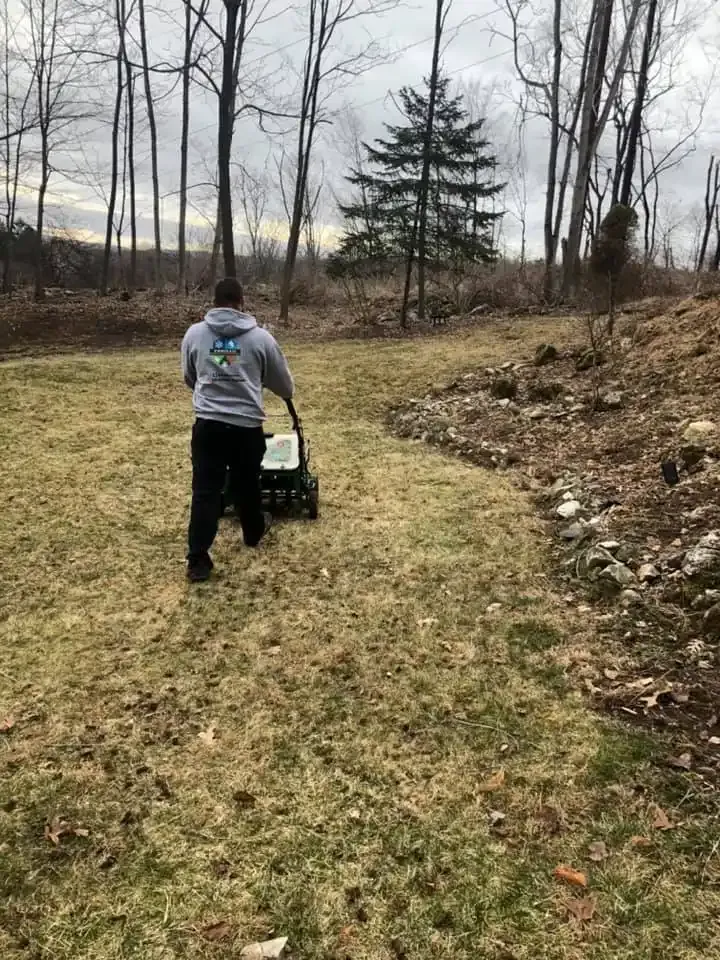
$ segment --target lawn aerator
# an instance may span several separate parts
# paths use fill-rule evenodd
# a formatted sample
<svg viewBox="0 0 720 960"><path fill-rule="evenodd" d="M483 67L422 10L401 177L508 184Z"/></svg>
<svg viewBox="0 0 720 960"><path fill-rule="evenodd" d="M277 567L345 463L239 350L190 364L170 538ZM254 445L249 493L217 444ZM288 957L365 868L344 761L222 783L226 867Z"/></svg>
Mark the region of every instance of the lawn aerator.
<svg viewBox="0 0 720 960"><path fill-rule="evenodd" d="M302 425L292 400L286 402L294 432L287 434L265 433L266 443L266 452L262 462L261 485L264 507L274 513L280 506L292 511L294 507L306 510L310 519L317 519L319 510L319 480L309 469L309 444L305 441ZM233 503L228 474L223 494L222 513Z"/></svg>

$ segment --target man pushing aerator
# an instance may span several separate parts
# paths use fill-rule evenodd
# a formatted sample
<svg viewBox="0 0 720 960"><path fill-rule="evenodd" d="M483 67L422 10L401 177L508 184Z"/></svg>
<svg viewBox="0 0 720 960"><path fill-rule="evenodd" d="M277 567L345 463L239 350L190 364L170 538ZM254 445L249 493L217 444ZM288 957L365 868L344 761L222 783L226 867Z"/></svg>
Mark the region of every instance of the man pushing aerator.
<svg viewBox="0 0 720 960"><path fill-rule="evenodd" d="M272 522L271 514L263 511L261 483L262 462L267 446L264 431L263 386L287 401L291 401L294 390L293 378L283 353L273 336L244 311L244 296L241 284L236 279L228 278L218 282L215 291L215 305L202 320L188 328L182 343L182 370L185 383L193 392L193 408L196 417L192 432L192 500L188 534L187 577L192 582L207 581L213 569L210 551L217 533L222 507L223 490L228 476L232 498L241 524L245 545L256 547L268 531Z"/></svg>

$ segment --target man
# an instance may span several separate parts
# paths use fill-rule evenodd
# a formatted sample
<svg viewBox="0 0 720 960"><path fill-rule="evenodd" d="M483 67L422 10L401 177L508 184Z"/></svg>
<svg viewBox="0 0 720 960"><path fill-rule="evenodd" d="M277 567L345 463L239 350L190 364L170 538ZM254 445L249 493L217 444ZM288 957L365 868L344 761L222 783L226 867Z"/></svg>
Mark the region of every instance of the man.
<svg viewBox="0 0 720 960"><path fill-rule="evenodd" d="M193 391L193 406L196 418L192 433L192 501L188 535L187 576L192 583L209 579L213 566L209 551L216 537L227 468L230 472L231 493L239 515L245 545L256 547L271 526L271 516L262 512L260 480L261 466L266 447L263 428L265 417L262 392L264 386L283 399L292 399L294 387L293 378L281 349L269 332L259 327L255 318L243 312L244 300L242 285L236 280L228 277L218 283L215 292L215 308L210 310L202 321L189 327L182 344L182 369L185 382Z"/></svg>

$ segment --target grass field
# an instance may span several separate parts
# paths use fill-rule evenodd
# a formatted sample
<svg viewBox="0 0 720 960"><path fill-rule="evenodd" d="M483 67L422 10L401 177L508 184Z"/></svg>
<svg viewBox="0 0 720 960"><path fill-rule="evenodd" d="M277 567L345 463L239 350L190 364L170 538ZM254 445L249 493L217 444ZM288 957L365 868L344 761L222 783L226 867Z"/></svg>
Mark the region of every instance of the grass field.
<svg viewBox="0 0 720 960"><path fill-rule="evenodd" d="M183 559L189 480L189 404L174 355L156 352L16 361L0 366L2 493L0 612L0 957L4 960L159 960L239 957L244 944L287 935L294 960L537 960L687 960L720 956L720 835L714 802L689 776L658 765L664 745L589 712L565 666L592 643L553 592L539 525L527 500L507 480L386 435L381 418L386 405L474 364L523 355L549 331L528 325L523 343L481 333L406 343L339 343L289 348L299 387L298 399L322 482L322 520L279 525L259 552L244 551L232 522L225 522L214 554L219 576L199 589L185 585ZM587 874L588 889L563 883L552 874L561 863Z"/></svg>

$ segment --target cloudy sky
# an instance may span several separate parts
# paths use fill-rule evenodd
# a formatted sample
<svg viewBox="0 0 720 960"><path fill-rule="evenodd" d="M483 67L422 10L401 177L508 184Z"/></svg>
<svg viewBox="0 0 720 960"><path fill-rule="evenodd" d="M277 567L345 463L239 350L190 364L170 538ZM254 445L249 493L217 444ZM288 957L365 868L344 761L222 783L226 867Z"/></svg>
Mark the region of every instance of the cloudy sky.
<svg viewBox="0 0 720 960"><path fill-rule="evenodd" d="M325 108L332 123L324 126L314 157L315 179L322 173L326 186L320 211L329 237L337 226L333 196L342 191L348 155L347 133L351 114L366 140L381 134L383 123L398 118L389 93L406 84L417 85L430 67L435 0L410 0L378 16L367 15L345 26L337 40L337 50L351 54L372 43L388 56L363 75L332 90ZM661 218L678 224L678 241L688 246L702 198L704 174L711 151L720 152L720 94L713 79L720 35L720 4L678 0L679 19L695 15L682 40L684 46L671 71L672 91L660 100L652 117L659 153L692 131L703 117L699 132L687 141L693 152L664 178ZM443 61L445 69L458 82L477 85L487 107L488 128L506 176L519 181L514 103L520 89L513 67L507 21L494 0L453 0L447 24ZM112 110L112 71L107 69L107 87L96 70L90 93L96 115L58 149L50 197L50 214L55 225L95 236L103 234L109 158L109 121ZM249 101L283 106L291 113L304 51L304 4L289 5L283 0L270 0L246 50L243 89ZM193 91L191 148L190 241L200 245L208 240L213 212L212 189L206 185L214 176L216 105L213 95L199 88ZM265 171L269 182L268 221L280 237L285 229L277 169L284 150L293 151L293 121L271 123L263 133L253 114L241 118L235 134L234 158L258 176ZM166 76L152 79L158 114L164 243L174 244L179 168L180 95ZM537 119L528 124L524 165L530 252L540 253L545 161L547 143L545 122ZM149 19L151 55L155 62L179 63L182 49L182 0L161 0ZM141 86L137 87L140 232L145 239L152 235L149 148ZM510 215L505 218L505 241L511 250L517 245L518 232L513 199L509 196ZM535 0L529 15L540 35L550 0ZM29 217L34 199L31 172L27 174L22 204ZM112 50L111 35L99 30L94 40ZM211 0L211 9L221 9L220 0ZM521 52L532 60L528 43ZM370 5L371 0L356 0L359 5ZM585 0L572 0L578 10Z"/></svg>

